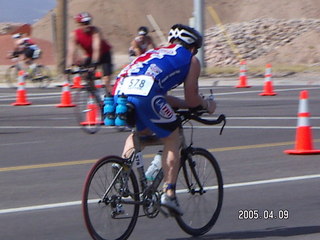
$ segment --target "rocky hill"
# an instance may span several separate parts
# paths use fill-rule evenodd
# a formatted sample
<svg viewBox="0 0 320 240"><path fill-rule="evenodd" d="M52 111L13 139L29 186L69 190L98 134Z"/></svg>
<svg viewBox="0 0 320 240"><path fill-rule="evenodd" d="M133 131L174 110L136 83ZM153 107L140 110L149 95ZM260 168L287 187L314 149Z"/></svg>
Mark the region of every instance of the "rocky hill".
<svg viewBox="0 0 320 240"><path fill-rule="evenodd" d="M233 42L240 53L254 64L265 64L266 60L274 63L297 64L315 64L320 62L319 52L320 48L319 37L320 0L278 0L274 1L256 0L205 0L205 27L206 31L205 42L206 60L209 66L233 64L237 63L237 57L227 42L224 34L207 10L209 6L215 9ZM108 39L114 47L114 55L126 55L129 43L134 36L138 27L144 25L153 29L146 16L151 14L160 27L165 37L171 25L175 23L181 23L188 24L193 14L193 0L167 0L163 1L153 0L97 0L93 1L77 0L68 0L68 29L72 30L75 26L72 17L77 13L83 11L89 11L94 17L93 23L101 28ZM33 35L38 38L52 41L52 32L51 13L33 25ZM162 42L159 37L155 32L151 33L158 45Z"/></svg>

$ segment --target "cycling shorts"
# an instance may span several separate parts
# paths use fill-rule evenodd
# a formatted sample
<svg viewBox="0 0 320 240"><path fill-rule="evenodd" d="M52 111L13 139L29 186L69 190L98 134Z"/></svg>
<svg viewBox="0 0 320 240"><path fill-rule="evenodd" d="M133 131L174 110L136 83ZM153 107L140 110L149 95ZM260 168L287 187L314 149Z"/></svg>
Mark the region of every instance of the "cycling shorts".
<svg viewBox="0 0 320 240"><path fill-rule="evenodd" d="M101 57L98 63L99 67L100 65L102 70L103 76L108 76L112 75L113 71L113 69L112 56L111 51L107 51L109 52L104 53ZM84 65L90 65L91 61L91 57L87 57L84 61Z"/></svg>
<svg viewBox="0 0 320 240"><path fill-rule="evenodd" d="M26 58L32 59L36 59L40 58L41 54L41 50L38 48L28 47L23 51L23 55L24 54Z"/></svg>
<svg viewBox="0 0 320 240"><path fill-rule="evenodd" d="M148 128L156 134L159 138L163 138L169 136L179 125L179 121L177 118L175 113L171 107L167 102L163 95L154 95L152 94L147 96L143 96L129 95L127 100L135 105L136 116L136 122L137 130L140 131Z"/></svg>

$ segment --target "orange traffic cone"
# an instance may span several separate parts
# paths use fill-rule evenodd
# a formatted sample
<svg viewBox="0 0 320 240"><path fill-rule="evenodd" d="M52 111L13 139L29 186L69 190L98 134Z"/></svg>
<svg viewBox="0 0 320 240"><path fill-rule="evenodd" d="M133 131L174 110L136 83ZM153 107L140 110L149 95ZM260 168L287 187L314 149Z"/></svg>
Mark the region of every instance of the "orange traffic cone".
<svg viewBox="0 0 320 240"><path fill-rule="evenodd" d="M264 87L263 92L258 95L265 96L273 96L277 95L273 90L273 86L271 78L272 76L271 68L271 64L267 64L266 67L265 74Z"/></svg>
<svg viewBox="0 0 320 240"><path fill-rule="evenodd" d="M102 78L102 72L98 71L96 72L95 73L95 77L98 79Z"/></svg>
<svg viewBox="0 0 320 240"><path fill-rule="evenodd" d="M93 96L90 96L90 97L87 103L86 116L86 121L81 122L80 124L83 125L99 125L103 124L103 121L101 121L100 116L99 110L100 111L99 105L98 107L93 100Z"/></svg>
<svg viewBox="0 0 320 240"><path fill-rule="evenodd" d="M22 70L21 69L18 73L18 86L16 94L16 102L15 102L10 105L16 106L20 106L29 105L32 103L27 101L25 86L25 72Z"/></svg>
<svg viewBox="0 0 320 240"><path fill-rule="evenodd" d="M308 91L304 90L305 91L301 91L300 96L299 108L298 117L298 124L296 132L296 138L295 149L291 150L285 150L284 153L291 154L320 154L320 150L314 150L313 148L312 131L309 122L310 113L308 111Z"/></svg>
<svg viewBox="0 0 320 240"><path fill-rule="evenodd" d="M76 74L73 79L73 84L71 88L73 89L76 88L83 88L83 86L81 84L81 76L80 74Z"/></svg>
<svg viewBox="0 0 320 240"><path fill-rule="evenodd" d="M247 76L246 74L247 70L246 65L246 61L244 60L243 59L240 63L240 67L239 82L237 86L234 87L239 88L249 88L252 86L248 86L247 83Z"/></svg>
<svg viewBox="0 0 320 240"><path fill-rule="evenodd" d="M55 106L60 108L63 107L75 107L75 104L72 103L72 98L71 93L69 89L69 84L67 80L63 85L61 99L61 103Z"/></svg>

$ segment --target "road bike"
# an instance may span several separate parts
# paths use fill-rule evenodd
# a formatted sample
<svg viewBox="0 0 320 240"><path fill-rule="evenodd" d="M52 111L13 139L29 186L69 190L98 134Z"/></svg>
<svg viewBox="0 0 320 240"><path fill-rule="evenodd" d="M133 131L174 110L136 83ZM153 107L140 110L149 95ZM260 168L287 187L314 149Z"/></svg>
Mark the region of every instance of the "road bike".
<svg viewBox="0 0 320 240"><path fill-rule="evenodd" d="M25 80L32 83L34 87L43 88L47 88L50 84L52 80L52 77L50 69L47 66L35 63L33 64L27 68L26 72L27 72ZM6 69L5 76L5 80L9 88L17 88L18 86L18 73L21 69L20 65L21 64L17 63L15 64L10 66Z"/></svg>
<svg viewBox="0 0 320 240"><path fill-rule="evenodd" d="M204 235L213 227L217 220L222 206L223 196L223 181L221 171L217 161L211 153L203 148L193 147L193 125L191 125L191 143L187 145L184 133L185 124L193 120L208 125L213 125L223 123L220 135L226 123L226 117L222 114L215 120L207 119L200 117L201 113L197 111L183 110L178 110L177 115L181 120L180 130L181 142L180 168L176 185L176 193L179 200L180 206L184 213L182 216L167 211L160 205L161 190L158 189L163 177L162 168L152 182L146 182L144 167L137 167L141 154L142 145L146 146L162 144L156 137L145 139L138 136L132 120L132 111L129 111L128 121L132 127L132 131L134 142L134 148L130 158L122 158L118 156L107 156L97 161L87 174L83 188L82 205L83 214L86 227L92 238L96 240L121 240L128 239L133 230L139 217L155 218L161 211L166 217L170 214L174 216L179 226L187 233L194 236ZM140 207L144 213L139 215ZM133 109L130 105L129 109Z"/></svg>
<svg viewBox="0 0 320 240"><path fill-rule="evenodd" d="M75 110L75 114L77 121L81 127L84 132L91 134L98 132L100 128L103 123L103 96L100 89L96 87L95 82L97 79L95 73L95 67L82 66L78 66L67 70L65 72L68 76L68 82L70 82L70 76L75 74L79 74L83 82L80 87L75 90L74 94Z"/></svg>

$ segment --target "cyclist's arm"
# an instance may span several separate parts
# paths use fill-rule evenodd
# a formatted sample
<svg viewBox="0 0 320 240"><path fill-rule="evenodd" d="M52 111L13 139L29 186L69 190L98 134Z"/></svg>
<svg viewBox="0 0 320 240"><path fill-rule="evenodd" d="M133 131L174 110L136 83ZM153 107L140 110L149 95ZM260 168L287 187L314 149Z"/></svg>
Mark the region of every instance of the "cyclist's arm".
<svg viewBox="0 0 320 240"><path fill-rule="evenodd" d="M71 32L69 36L68 43L67 62L66 60L66 63L67 67L73 66L72 65L74 62L76 50L75 36L75 32Z"/></svg>
<svg viewBox="0 0 320 240"><path fill-rule="evenodd" d="M134 51L136 55L136 56L140 56L142 53L141 49L140 49L136 40L133 40L131 43L131 47Z"/></svg>
<svg viewBox="0 0 320 240"><path fill-rule="evenodd" d="M93 51L92 58L92 62L97 63L98 63L100 58L100 54L102 38L101 34L98 29L93 33L92 38L92 47Z"/></svg>
<svg viewBox="0 0 320 240"><path fill-rule="evenodd" d="M207 109L209 113L213 113L214 112L216 108L216 104L213 100L207 99L202 98L199 94L198 79L200 75L201 68L199 60L194 56L192 58L190 67L189 72L185 80L184 85L184 92L186 105L190 108L196 107L200 105L205 109Z"/></svg>
<svg viewBox="0 0 320 240"><path fill-rule="evenodd" d="M188 108L188 104L187 106L186 101L180 98L174 96L168 95L165 96L165 97L167 101L170 105L171 107L175 108L184 109Z"/></svg>

